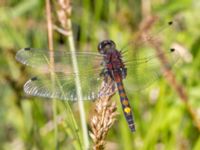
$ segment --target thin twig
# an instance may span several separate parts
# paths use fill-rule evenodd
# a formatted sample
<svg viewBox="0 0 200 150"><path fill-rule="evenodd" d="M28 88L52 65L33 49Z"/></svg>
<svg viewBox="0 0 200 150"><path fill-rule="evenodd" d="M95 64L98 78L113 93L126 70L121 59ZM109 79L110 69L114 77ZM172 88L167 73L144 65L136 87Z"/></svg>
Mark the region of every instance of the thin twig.
<svg viewBox="0 0 200 150"><path fill-rule="evenodd" d="M54 68L54 60L53 53L54 55L53 51L54 53L53 49L54 51L53 44L53 29L52 22L51 7L50 0L46 0L46 11L47 21L48 37L48 45L50 54L49 58L50 56L50 65L49 63L51 70L51 75L52 83L54 83L54 76L53 72ZM54 127L55 147L56 150L58 146L58 141L57 141L58 139L57 134L58 136L57 122L56 124L57 116L57 104L56 100L53 100L53 111ZM52 85L52 89L53 87L55 85Z"/></svg>
<svg viewBox="0 0 200 150"><path fill-rule="evenodd" d="M49 54L52 54L50 57L50 58L52 62L49 62L53 64L54 64L53 59L53 31L52 28L53 30L52 26L52 22L51 17L52 19L51 11L50 0L46 0L46 8L47 22L48 36L48 44L49 50L51 53Z"/></svg>

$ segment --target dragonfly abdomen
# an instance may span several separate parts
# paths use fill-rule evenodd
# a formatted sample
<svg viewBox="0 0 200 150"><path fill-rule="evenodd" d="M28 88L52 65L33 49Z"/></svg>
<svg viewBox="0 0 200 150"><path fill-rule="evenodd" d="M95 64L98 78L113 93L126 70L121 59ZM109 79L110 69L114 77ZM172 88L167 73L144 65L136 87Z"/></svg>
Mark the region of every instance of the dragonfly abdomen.
<svg viewBox="0 0 200 150"><path fill-rule="evenodd" d="M124 82L120 81L115 83L117 83L118 92L120 97L120 102L121 100L122 107L126 120L128 123L129 127L133 133L135 130L134 120L133 118L132 111L128 98L124 89L123 83Z"/></svg>

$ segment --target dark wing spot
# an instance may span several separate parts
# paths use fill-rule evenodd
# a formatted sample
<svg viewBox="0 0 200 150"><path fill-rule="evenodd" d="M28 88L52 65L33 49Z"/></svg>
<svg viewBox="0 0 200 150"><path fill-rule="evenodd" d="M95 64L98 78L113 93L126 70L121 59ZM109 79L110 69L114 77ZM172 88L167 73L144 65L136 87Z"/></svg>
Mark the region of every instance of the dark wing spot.
<svg viewBox="0 0 200 150"><path fill-rule="evenodd" d="M173 21L169 21L168 24L168 25L172 25L173 23Z"/></svg>
<svg viewBox="0 0 200 150"><path fill-rule="evenodd" d="M176 50L173 48L171 48L170 51L173 52Z"/></svg>
<svg viewBox="0 0 200 150"><path fill-rule="evenodd" d="M24 48L25 51L27 51L31 50L31 48Z"/></svg>
<svg viewBox="0 0 200 150"><path fill-rule="evenodd" d="M32 76L31 81L35 81L39 79L37 77L33 77Z"/></svg>

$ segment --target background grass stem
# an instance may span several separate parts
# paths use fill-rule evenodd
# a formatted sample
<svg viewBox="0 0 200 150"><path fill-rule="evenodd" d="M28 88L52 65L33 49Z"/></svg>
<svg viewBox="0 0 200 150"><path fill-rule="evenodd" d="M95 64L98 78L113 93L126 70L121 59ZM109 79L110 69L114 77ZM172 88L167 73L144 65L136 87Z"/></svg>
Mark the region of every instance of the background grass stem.
<svg viewBox="0 0 200 150"><path fill-rule="evenodd" d="M50 64L49 64L52 71L51 72L51 79L53 84L54 84L54 76L53 72L54 68L54 59L53 54L54 50L53 41L53 27L52 20L51 9L50 0L46 0L46 13L47 23L48 39L48 43L50 58ZM54 135L55 149L58 149L58 136L57 119L57 101L55 100L53 100L52 109L53 107L53 112L54 128ZM53 86L52 84L52 88L55 88L53 87L54 85Z"/></svg>

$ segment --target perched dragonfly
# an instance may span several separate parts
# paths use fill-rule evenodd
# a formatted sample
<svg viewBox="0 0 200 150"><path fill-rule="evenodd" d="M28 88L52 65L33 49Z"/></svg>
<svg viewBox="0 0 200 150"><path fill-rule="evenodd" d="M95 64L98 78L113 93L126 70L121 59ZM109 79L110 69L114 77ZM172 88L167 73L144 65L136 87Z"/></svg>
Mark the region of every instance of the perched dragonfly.
<svg viewBox="0 0 200 150"><path fill-rule="evenodd" d="M91 52L75 52L79 69L78 73L73 71L72 63L71 54L70 52L58 51L50 52L46 50L42 50L31 48L25 48L18 51L16 55L16 59L23 64L34 67L41 72L37 77L34 77L27 81L24 86L24 91L29 95L60 99L65 100L77 101L77 94L75 80L75 76L78 75L79 76L82 89L83 99L86 100L93 100L107 96L109 96L118 91L122 107L125 117L132 132L135 131L135 127L134 123L133 114L127 95L125 91L124 83L126 82L126 86L132 91L144 89L146 87L159 77L161 73L160 69L158 67L159 60L156 58L162 55L165 55L169 61L171 66L175 63L178 57L177 53L175 49L171 49L167 52L159 53L148 57L144 57L127 60L125 60L123 51L118 51L115 43L111 40L105 40L99 43L98 48L99 53ZM53 68L50 62L49 56L53 56L54 63L53 64ZM54 80L52 80L52 71L54 76Z"/></svg>

